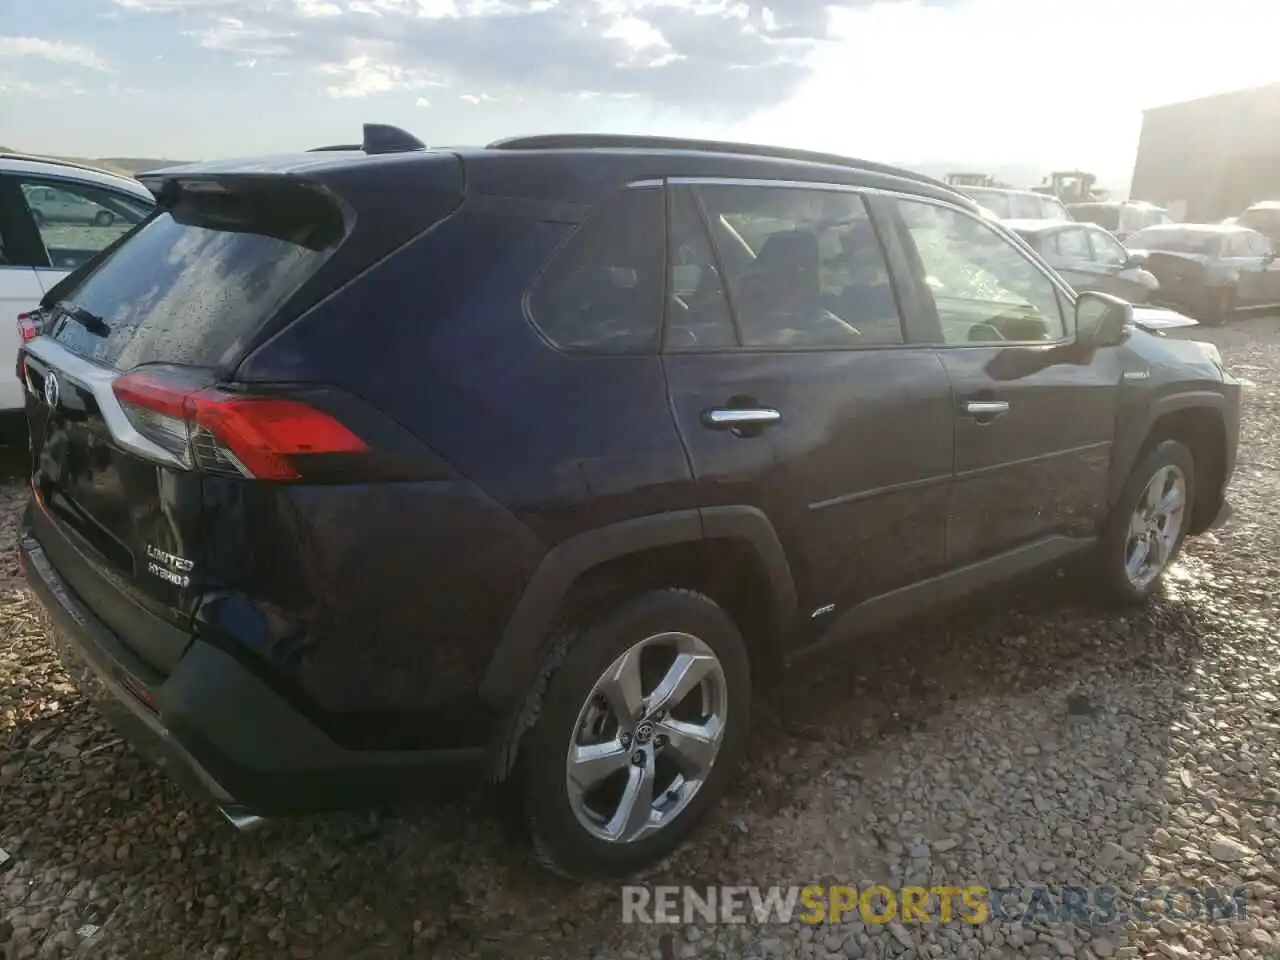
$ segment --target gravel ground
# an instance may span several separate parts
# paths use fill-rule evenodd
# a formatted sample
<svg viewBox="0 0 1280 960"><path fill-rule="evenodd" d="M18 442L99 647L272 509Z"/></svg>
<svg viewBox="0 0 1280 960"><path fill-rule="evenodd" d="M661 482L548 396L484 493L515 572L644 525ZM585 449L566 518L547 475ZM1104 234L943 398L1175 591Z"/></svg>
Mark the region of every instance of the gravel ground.
<svg viewBox="0 0 1280 960"><path fill-rule="evenodd" d="M14 481L0 495L0 848L0 953L12 958L93 955L104 957L608 957L1018 957L1280 957L1280 642L1276 638L1280 542L1280 320L1265 318L1196 334L1217 341L1234 373L1251 381L1230 526L1192 542L1157 603L1122 618L1090 607L1077 578L1058 574L808 667L763 697L749 765L733 794L693 843L643 883L735 884L892 883L1111 885L1128 892L1144 883L1246 890L1244 915L1211 924L1154 918L1107 925L1064 922L884 926L776 924L662 927L622 924L618 887L570 887L536 871L506 809L481 791L447 783L418 809L293 821L241 836L181 794L115 738L76 694L49 651L9 549L23 492Z"/></svg>

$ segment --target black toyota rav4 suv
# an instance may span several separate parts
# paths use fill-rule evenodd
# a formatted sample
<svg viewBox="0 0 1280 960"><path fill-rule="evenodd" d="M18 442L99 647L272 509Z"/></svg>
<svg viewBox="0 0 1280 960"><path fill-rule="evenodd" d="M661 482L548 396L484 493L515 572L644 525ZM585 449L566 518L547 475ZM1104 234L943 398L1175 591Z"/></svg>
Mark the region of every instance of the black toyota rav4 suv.
<svg viewBox="0 0 1280 960"><path fill-rule="evenodd" d="M624 875L669 853L718 799L744 752L754 681L806 654L1029 570L1091 551L1101 594L1134 602L1148 596L1184 540L1219 521L1237 450L1240 391L1211 346L1144 330L1125 302L1071 290L1019 240L946 185L901 169L829 155L728 143L577 135L530 137L465 149L428 148L393 128L368 127L365 144L286 157L194 164L149 177L159 205L147 220L55 288L23 329L33 493L20 537L24 567L67 657L138 746L153 751L238 823L414 792L444 764L466 764L519 788L538 858L571 877Z"/></svg>

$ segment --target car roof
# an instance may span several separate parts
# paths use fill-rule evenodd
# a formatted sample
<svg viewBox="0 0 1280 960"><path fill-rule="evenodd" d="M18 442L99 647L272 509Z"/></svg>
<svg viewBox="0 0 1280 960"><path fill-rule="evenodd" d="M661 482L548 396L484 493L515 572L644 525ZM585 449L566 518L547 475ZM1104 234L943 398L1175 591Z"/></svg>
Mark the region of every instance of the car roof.
<svg viewBox="0 0 1280 960"><path fill-rule="evenodd" d="M971 187L964 187L958 188L964 191L975 191L1013 195L1029 196L1039 198L1048 199L1060 202L1058 198L1050 194L1044 194L1028 189L996 187L980 186L975 186Z"/></svg>
<svg viewBox="0 0 1280 960"><path fill-rule="evenodd" d="M1068 210L1082 210L1108 208L1118 208L1127 206L1158 210L1166 209L1148 201L1136 200L1106 200L1104 201L1084 201L1067 204Z"/></svg>
<svg viewBox="0 0 1280 960"><path fill-rule="evenodd" d="M1250 228L1236 224L1224 224L1180 223L1173 223L1157 224L1145 228L1138 232L1157 231L1216 234L1253 233L1258 232Z"/></svg>
<svg viewBox="0 0 1280 960"><path fill-rule="evenodd" d="M1002 225L1021 233L1046 233L1070 228L1099 229L1095 225L1076 221L1038 218L1032 219L1025 219L1010 218L1001 220Z"/></svg>
<svg viewBox="0 0 1280 960"><path fill-rule="evenodd" d="M468 190L480 194L595 202L603 192L629 182L670 177L769 179L880 187L941 199L977 212L977 204L965 194L937 180L904 168L827 153L755 144L665 137L593 134L557 134L505 139L481 147L426 147L402 131L396 131L418 146L403 145L392 148L345 144L298 153L213 160L150 171L139 178L154 190L166 179L218 175L271 175L296 176L321 181L383 171L390 166L437 161L446 157L460 158L466 166Z"/></svg>
<svg viewBox="0 0 1280 960"><path fill-rule="evenodd" d="M0 172L35 175L40 177L72 181L83 184L107 187L130 193L141 199L152 200L151 195L144 185L137 180L86 165L49 158L3 153L0 157Z"/></svg>

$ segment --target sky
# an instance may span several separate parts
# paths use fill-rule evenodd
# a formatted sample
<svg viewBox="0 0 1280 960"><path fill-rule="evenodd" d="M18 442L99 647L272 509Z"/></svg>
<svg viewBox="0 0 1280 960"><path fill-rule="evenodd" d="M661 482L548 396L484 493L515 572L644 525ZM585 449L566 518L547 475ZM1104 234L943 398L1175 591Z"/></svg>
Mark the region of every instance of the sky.
<svg viewBox="0 0 1280 960"><path fill-rule="evenodd" d="M398 124L432 144L475 144L506 136L543 132L641 132L786 144L899 163L1023 164L1045 171L1079 168L1126 180L1133 162L1143 107L1278 81L1279 0L499 0L0 0L0 144L29 151L85 157L158 157L190 159L287 151L356 140L364 120Z"/></svg>

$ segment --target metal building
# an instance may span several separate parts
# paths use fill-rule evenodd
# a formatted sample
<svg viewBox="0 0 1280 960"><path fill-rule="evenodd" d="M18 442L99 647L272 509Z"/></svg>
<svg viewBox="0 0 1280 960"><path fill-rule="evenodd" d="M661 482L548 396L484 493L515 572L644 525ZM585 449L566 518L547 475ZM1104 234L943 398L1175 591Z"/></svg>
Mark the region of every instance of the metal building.
<svg viewBox="0 0 1280 960"><path fill-rule="evenodd" d="M1249 205L1260 200L1280 200L1280 83L1145 110L1130 196L1168 207L1176 218L1194 222L1214 222L1240 213Z"/></svg>

